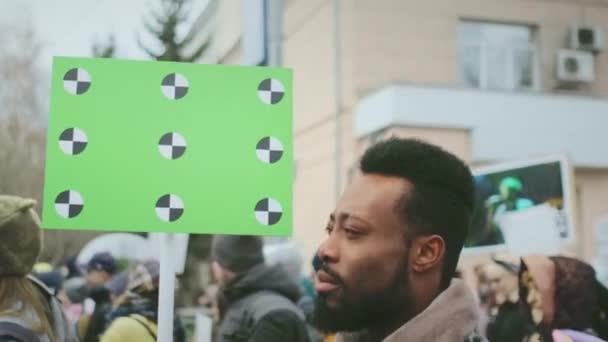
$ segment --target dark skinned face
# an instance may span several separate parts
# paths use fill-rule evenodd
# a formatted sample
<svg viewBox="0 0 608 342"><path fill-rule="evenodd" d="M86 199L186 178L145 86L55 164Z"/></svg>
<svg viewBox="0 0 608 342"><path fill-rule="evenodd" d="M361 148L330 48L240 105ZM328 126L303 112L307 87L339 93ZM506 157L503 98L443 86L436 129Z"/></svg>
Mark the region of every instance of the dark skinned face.
<svg viewBox="0 0 608 342"><path fill-rule="evenodd" d="M323 262L323 266L314 276L315 287L319 295L315 311L316 326L321 330L328 332L358 330L364 328L371 328L397 316L403 317L412 311L409 291L408 262L408 249L405 236L407 228L396 210L397 201L413 186L402 178L373 175L362 175L355 179L346 189L335 210L330 216L327 228L328 236L319 249L319 255Z"/></svg>

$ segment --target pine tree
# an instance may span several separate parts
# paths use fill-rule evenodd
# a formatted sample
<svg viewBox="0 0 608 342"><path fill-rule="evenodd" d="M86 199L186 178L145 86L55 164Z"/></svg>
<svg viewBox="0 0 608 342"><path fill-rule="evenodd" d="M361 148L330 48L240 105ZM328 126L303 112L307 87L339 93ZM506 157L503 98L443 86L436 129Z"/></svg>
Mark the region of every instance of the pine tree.
<svg viewBox="0 0 608 342"><path fill-rule="evenodd" d="M187 35L184 39L179 39L177 31L180 26L187 24L190 0L161 0L161 14L151 10L151 19L143 21L146 29L159 43L162 47L162 53L158 54L144 44L138 39L139 46L152 58L159 61L196 62L202 55L208 46L207 41L193 50L193 35ZM184 273L180 278L180 290L176 300L177 305L191 305L196 302L196 294L201 288L201 279L205 279L209 276L201 273L201 264L209 264L212 235L204 234L190 234L186 263ZM191 54L186 56L186 51L195 51Z"/></svg>
<svg viewBox="0 0 608 342"><path fill-rule="evenodd" d="M100 58L111 58L115 57L116 46L115 39L114 35L112 34L108 36L108 41L105 43L101 43L97 42L93 44L92 51L92 56Z"/></svg>
<svg viewBox="0 0 608 342"><path fill-rule="evenodd" d="M156 60L163 61L190 62L194 62L201 57L208 45L206 42L197 47L192 54L186 55L185 50L193 50L189 48L194 37L193 35L187 35L184 39L179 39L177 33L177 29L186 22L188 16L190 0L161 0L161 15L151 10L151 16L154 23L150 23L150 20L145 20L144 24L146 28L163 47L162 53L158 54L138 40L140 47L151 57Z"/></svg>

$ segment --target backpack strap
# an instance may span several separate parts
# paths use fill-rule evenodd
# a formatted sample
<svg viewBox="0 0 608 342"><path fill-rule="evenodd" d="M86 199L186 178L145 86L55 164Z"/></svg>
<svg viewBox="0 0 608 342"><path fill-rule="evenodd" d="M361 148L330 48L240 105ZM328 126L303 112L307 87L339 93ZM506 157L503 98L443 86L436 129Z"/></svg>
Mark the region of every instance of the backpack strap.
<svg viewBox="0 0 608 342"><path fill-rule="evenodd" d="M11 337L16 339L22 342L40 342L40 338L32 331L26 328L19 324L11 322L0 322L0 337Z"/></svg>
<svg viewBox="0 0 608 342"><path fill-rule="evenodd" d="M28 275L27 277L29 281L33 283L40 291L44 296L48 300L50 301L54 296L55 295L53 291L47 287L44 283L35 277L31 275Z"/></svg>
<svg viewBox="0 0 608 342"><path fill-rule="evenodd" d="M146 329L148 333L152 336L155 341L157 340L157 336L147 323L139 319L138 317L134 315L129 315L131 316L127 316L137 322Z"/></svg>
<svg viewBox="0 0 608 342"><path fill-rule="evenodd" d="M61 341L74 342L78 341L74 329L74 327L69 321L65 315L61 303L52 290L51 290L43 283L38 279L31 275L26 276L37 288L46 300L47 306L51 315L50 318L50 322L57 341Z"/></svg>

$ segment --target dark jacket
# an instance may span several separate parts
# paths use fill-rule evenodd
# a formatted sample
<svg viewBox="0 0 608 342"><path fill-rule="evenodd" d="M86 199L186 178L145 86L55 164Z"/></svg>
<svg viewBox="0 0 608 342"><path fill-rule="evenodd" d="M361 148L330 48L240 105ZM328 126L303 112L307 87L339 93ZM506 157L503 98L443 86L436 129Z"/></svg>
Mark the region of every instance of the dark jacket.
<svg viewBox="0 0 608 342"><path fill-rule="evenodd" d="M88 324L86 329L83 333L84 337L82 338L82 342L98 342L99 338L106 328L105 320L107 315L111 312L112 308L110 292L106 287L102 286L91 289L89 296L95 303L95 307L93 313L88 318Z"/></svg>
<svg viewBox="0 0 608 342"><path fill-rule="evenodd" d="M294 303L300 298L300 292L297 284L291 280L281 266L271 267L264 265L258 265L238 276L219 291L218 296L218 302L221 320L217 338L217 342L309 342L307 326L303 314Z"/></svg>
<svg viewBox="0 0 608 342"><path fill-rule="evenodd" d="M109 313L106 317L106 329L100 341L139 341L144 338L130 338L134 336L143 336L156 340L156 336L158 323L158 294L156 293L149 298L135 295L129 297L120 305ZM178 315L174 315L173 330L173 342L186 342L186 333L182 322ZM132 329L135 325L138 328Z"/></svg>
<svg viewBox="0 0 608 342"><path fill-rule="evenodd" d="M493 319L487 326L487 336L490 341L495 342L503 342L522 341L525 334L525 323L524 318L520 311L520 306L518 302L506 301L500 305L497 315Z"/></svg>

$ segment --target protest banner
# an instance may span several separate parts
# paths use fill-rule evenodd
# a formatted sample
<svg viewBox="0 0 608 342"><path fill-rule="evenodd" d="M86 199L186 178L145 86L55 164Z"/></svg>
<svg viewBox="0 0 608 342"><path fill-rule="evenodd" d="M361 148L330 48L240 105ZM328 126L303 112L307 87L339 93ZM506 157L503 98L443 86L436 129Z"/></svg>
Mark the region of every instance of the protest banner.
<svg viewBox="0 0 608 342"><path fill-rule="evenodd" d="M165 233L160 252L161 266L159 322L159 339L166 342L171 339L174 295L174 233L263 235L290 236L292 232L292 188L293 180L291 71L287 69L105 59L56 57L53 63L43 210L43 228L57 229Z"/></svg>
<svg viewBox="0 0 608 342"><path fill-rule="evenodd" d="M291 236L293 163L292 152L292 123L291 73L287 69L161 62L147 62L106 59L58 58L54 59L49 122L43 223L45 228L137 232L206 233Z"/></svg>

